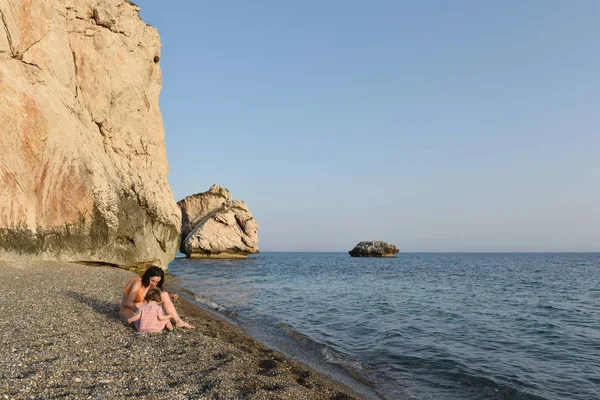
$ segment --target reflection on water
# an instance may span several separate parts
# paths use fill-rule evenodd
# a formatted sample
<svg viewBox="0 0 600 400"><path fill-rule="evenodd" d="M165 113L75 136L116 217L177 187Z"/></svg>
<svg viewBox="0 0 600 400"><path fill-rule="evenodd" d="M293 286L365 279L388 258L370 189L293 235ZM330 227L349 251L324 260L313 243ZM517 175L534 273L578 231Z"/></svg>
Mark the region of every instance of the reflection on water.
<svg viewBox="0 0 600 400"><path fill-rule="evenodd" d="M252 304L252 300L257 288L254 284L256 276L250 271L256 263L254 259L234 259L230 260L177 258L169 267L169 273L176 277L180 285L206 300L220 304L230 310L241 310ZM239 268L244 270L242 274L238 273Z"/></svg>

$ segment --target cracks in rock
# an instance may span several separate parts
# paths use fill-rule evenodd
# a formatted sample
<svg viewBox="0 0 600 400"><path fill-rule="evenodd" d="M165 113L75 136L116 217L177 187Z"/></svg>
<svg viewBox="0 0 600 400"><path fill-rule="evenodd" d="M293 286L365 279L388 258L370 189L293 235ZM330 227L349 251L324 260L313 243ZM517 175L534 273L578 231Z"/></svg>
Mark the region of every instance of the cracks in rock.
<svg viewBox="0 0 600 400"><path fill-rule="evenodd" d="M41 70L41 69L37 64L24 61L21 59L19 59L21 62L27 65L33 66L35 67L39 70Z"/></svg>
<svg viewBox="0 0 600 400"><path fill-rule="evenodd" d="M81 91L79 86L78 75L79 73L77 61L77 57L75 51L74 51L71 43L70 32L68 32L68 40L67 40L69 47L69 49L71 52L73 60L73 64L75 81L75 97L77 100Z"/></svg>
<svg viewBox="0 0 600 400"><path fill-rule="evenodd" d="M118 236L115 240L127 246L131 246L135 247L135 239L129 236Z"/></svg>
<svg viewBox="0 0 600 400"><path fill-rule="evenodd" d="M249 240L245 237L247 236L240 236L241 239L243 244L250 248L254 247L253 246L253 244L249 242Z"/></svg>
<svg viewBox="0 0 600 400"><path fill-rule="evenodd" d="M111 108L114 108L117 103L117 97L113 91L112 90L112 79L111 81L111 95L110 104ZM110 73L107 67L105 65L105 70L110 76Z"/></svg>
<svg viewBox="0 0 600 400"><path fill-rule="evenodd" d="M163 252L165 252L167 251L167 247L165 241L159 238L154 235L155 239L159 245L159 246Z"/></svg>
<svg viewBox="0 0 600 400"><path fill-rule="evenodd" d="M234 214L235 219L237 224L240 229L244 234L248 235L247 231L246 233L245 223L246 221L241 219L238 214Z"/></svg>
<svg viewBox="0 0 600 400"><path fill-rule="evenodd" d="M15 178L14 179L14 180L19 187L23 193L27 193L26 192L24 188L19 181Z"/></svg>
<svg viewBox="0 0 600 400"><path fill-rule="evenodd" d="M15 57L14 45L13 44L12 37L8 28L4 14L0 9L0 17L4 27L8 41L10 50L12 56Z"/></svg>
<svg viewBox="0 0 600 400"><path fill-rule="evenodd" d="M81 94L81 90L79 84L79 71L77 61L77 56L74 50L73 49L71 42L70 32L68 32L68 37L67 41L69 46L69 49L71 52L73 60L74 76L75 94L75 98L78 102L80 101L79 96ZM86 108L80 102L82 109ZM82 98L82 102L83 104L83 100Z"/></svg>
<svg viewBox="0 0 600 400"><path fill-rule="evenodd" d="M18 55L17 54L18 59L22 61L22 57L34 46L47 37L50 32L50 27L48 30L40 39L36 41L25 49L23 52Z"/></svg>
<svg viewBox="0 0 600 400"><path fill-rule="evenodd" d="M144 141L142 137L139 138L140 145L142 149L141 151L136 149L134 149L134 154L138 156L151 156L149 149L148 150L149 144L145 142Z"/></svg>
<svg viewBox="0 0 600 400"><path fill-rule="evenodd" d="M0 165L0 169L1 169L5 179L10 178L12 179L21 190L24 194L26 192L24 188L19 181L15 175L15 173L7 171L3 165Z"/></svg>
<svg viewBox="0 0 600 400"><path fill-rule="evenodd" d="M69 41L69 47L71 48L71 52L73 60L74 69L75 85L75 98L77 99L79 96L79 86L77 82L78 72L77 62L76 59L76 55L74 51L72 51L70 40Z"/></svg>
<svg viewBox="0 0 600 400"><path fill-rule="evenodd" d="M110 153L109 149L113 150L109 142L110 140L109 136L107 136L107 131L105 127L104 129L103 122L99 122L95 121L94 122L98 128L98 130L102 137L102 143L105 153L110 155Z"/></svg>
<svg viewBox="0 0 600 400"><path fill-rule="evenodd" d="M8 27L4 13L0 9L0 18L4 26L12 58L20 61L27 65L33 66L41 70L41 69L37 64L29 62L23 61L23 56L34 46L48 36L50 29L38 40L29 46L23 51L19 52L15 49L13 41L12 36Z"/></svg>
<svg viewBox="0 0 600 400"><path fill-rule="evenodd" d="M111 136L107 136L107 129L104 127L103 122L94 121L94 122L98 128L99 131L105 140ZM108 132L110 132L109 130ZM106 146L106 143L105 144Z"/></svg>

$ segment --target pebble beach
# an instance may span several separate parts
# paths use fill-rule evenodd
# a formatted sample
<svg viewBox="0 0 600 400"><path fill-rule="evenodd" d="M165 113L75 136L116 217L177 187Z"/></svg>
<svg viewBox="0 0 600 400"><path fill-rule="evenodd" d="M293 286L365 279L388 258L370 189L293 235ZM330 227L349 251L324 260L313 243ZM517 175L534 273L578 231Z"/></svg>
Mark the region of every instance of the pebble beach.
<svg viewBox="0 0 600 400"><path fill-rule="evenodd" d="M344 386L300 363L259 343L236 326L196 306L181 296L174 302L182 318L196 326L195 330L178 329L158 334L140 333L118 319L118 311L124 285L135 273L114 267L52 262L24 262L0 262L0 399L52 399L56 398L91 399L318 399L338 400L363 398Z"/></svg>

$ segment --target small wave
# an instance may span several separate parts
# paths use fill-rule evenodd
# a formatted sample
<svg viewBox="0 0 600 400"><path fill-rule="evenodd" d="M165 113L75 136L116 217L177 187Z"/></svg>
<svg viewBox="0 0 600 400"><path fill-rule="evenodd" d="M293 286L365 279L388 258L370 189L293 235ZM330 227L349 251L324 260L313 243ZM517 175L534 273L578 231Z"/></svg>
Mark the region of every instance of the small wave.
<svg viewBox="0 0 600 400"><path fill-rule="evenodd" d="M326 361L332 364L342 365L346 369L350 369L358 371L364 371L363 365L357 360L341 352L335 350L329 347L324 347L321 351Z"/></svg>
<svg viewBox="0 0 600 400"><path fill-rule="evenodd" d="M292 338L305 345L313 343L311 344L317 345L317 343L313 341L310 337L294 329L290 324L284 323L279 323L277 326L284 331L286 335Z"/></svg>
<svg viewBox="0 0 600 400"><path fill-rule="evenodd" d="M279 323L277 326L284 331L286 335L309 347L313 347L318 349L326 362L330 364L337 365L341 367L345 370L353 377L360 382L369 386L373 386L373 378L371 377L372 373L370 369L358 360L344 353L334 349L322 343L316 341L307 335L295 330L292 325L285 323Z"/></svg>
<svg viewBox="0 0 600 400"><path fill-rule="evenodd" d="M374 386L374 378L373 380L371 369L367 367L358 360L346 354L329 347L325 346L320 350L325 359L328 363L340 366L350 373L355 379L370 386Z"/></svg>
<svg viewBox="0 0 600 400"><path fill-rule="evenodd" d="M379 359L386 360L387 367L386 372L393 376L400 374L406 377L411 376L413 385L417 382L425 382L427 387L447 388L452 392L460 388L474 395L472 397L466 396L463 398L477 398L496 399L545 400L543 388L537 385L522 379L518 376L509 374L494 374L487 370L476 368L447 355L439 355L435 357L426 357L403 355L393 355L383 352L378 355Z"/></svg>
<svg viewBox="0 0 600 400"><path fill-rule="evenodd" d="M232 317L235 313L227 307L214 301L213 301L202 296L196 296L195 299L198 302L207 306L212 309L229 317Z"/></svg>

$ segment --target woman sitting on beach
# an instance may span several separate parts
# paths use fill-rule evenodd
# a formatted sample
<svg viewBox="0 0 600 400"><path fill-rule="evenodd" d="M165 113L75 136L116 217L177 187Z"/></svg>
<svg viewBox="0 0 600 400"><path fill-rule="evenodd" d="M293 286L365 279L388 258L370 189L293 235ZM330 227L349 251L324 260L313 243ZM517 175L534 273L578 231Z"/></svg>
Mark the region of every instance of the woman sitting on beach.
<svg viewBox="0 0 600 400"><path fill-rule="evenodd" d="M142 305L146 294L151 289L157 288L161 289L164 282L164 271L158 267L152 266L145 271L141 278L133 278L129 280L125 287L125 291L123 295L121 307L119 315L122 320L126 320L134 316ZM194 329L194 326L182 320L175 309L172 300L177 298L178 294L170 294L163 290L161 294L162 303L165 313L171 315L177 327L183 328Z"/></svg>

